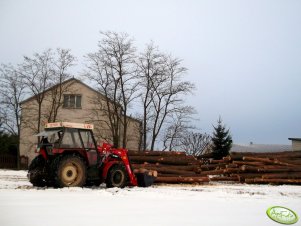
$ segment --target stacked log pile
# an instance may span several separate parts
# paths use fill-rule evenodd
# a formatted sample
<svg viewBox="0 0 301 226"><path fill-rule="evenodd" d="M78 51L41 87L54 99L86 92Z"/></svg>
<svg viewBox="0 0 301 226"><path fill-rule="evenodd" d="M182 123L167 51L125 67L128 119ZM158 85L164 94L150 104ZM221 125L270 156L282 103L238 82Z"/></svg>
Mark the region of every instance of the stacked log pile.
<svg viewBox="0 0 301 226"><path fill-rule="evenodd" d="M163 152L159 151L147 152L139 152L129 151L129 157L133 168L137 170L142 169L155 170L159 173L155 183L205 183L211 181L226 181L253 184L297 184L301 185L301 151L274 152L272 153L253 153L234 152L220 160L215 160L208 158L211 156L202 156L201 160L198 160L192 156L188 156L182 152Z"/></svg>
<svg viewBox="0 0 301 226"><path fill-rule="evenodd" d="M235 152L226 157L221 160L209 160L211 164L200 166L203 170L200 174L207 175L219 175L217 176L210 176L210 181L233 181L251 184L255 183L258 184L297 184L301 185L301 151L286 152L262 153L247 153Z"/></svg>
<svg viewBox="0 0 301 226"><path fill-rule="evenodd" d="M209 176L200 174L201 170L200 161L192 156L188 156L183 152L168 152L156 151L148 152L150 151L143 152L139 152L129 151L129 158L134 171L140 171L144 169L149 170L154 170L158 172L157 179L156 177L155 183L204 183L209 182Z"/></svg>

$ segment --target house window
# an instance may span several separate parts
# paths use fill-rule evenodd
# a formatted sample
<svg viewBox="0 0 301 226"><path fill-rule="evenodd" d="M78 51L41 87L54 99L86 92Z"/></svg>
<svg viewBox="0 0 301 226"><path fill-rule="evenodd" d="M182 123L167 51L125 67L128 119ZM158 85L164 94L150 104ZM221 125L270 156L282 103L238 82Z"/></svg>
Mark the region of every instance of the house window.
<svg viewBox="0 0 301 226"><path fill-rule="evenodd" d="M64 95L63 109L64 108L81 108L81 102L82 96L77 94L67 94L69 95Z"/></svg>

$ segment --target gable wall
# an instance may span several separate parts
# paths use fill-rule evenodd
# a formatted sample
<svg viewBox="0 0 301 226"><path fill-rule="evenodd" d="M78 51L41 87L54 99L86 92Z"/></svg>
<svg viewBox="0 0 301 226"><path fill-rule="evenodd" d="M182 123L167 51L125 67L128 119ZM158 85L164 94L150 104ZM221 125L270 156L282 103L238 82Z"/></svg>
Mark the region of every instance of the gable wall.
<svg viewBox="0 0 301 226"><path fill-rule="evenodd" d="M102 144L106 139L106 142L111 142L111 134L108 126L106 122L108 121L107 117L100 109L100 105L106 103L103 101L99 101L99 98L103 98L101 95L88 87L78 82L73 82L70 86L70 88L66 94L80 94L82 97L81 103L83 108L79 109L72 109L60 108L58 114L56 121L66 121L82 123L91 123L95 125L94 134L98 144ZM37 110L38 108L35 99L30 99L30 100L22 104L22 121L20 135L20 155L24 155L29 157L30 162L35 156L34 150L37 143L37 138L33 135L37 133ZM128 130L128 144L127 148L133 150L138 150L140 138L139 131L140 122L130 119ZM45 100L42 107L43 111L43 115L47 115L48 110L50 106L50 90L46 96ZM41 124L41 130L45 129L43 125L47 122L46 117L43 117ZM97 107L95 104L95 98L98 98L98 102Z"/></svg>

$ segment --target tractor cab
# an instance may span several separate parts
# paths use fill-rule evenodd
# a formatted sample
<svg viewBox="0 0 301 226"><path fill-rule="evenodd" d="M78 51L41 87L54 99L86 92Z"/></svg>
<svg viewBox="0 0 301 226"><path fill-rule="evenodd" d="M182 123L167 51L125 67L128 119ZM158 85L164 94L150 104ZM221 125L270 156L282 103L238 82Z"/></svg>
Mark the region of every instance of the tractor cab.
<svg viewBox="0 0 301 226"><path fill-rule="evenodd" d="M97 165L99 158L97 150L97 145L92 132L93 125L89 124L75 123L63 122L58 123L47 123L45 126L45 130L35 135L41 138L36 151L38 154L41 150L45 150L46 158L58 154L68 153L76 151L82 155L82 157L86 158L90 165Z"/></svg>

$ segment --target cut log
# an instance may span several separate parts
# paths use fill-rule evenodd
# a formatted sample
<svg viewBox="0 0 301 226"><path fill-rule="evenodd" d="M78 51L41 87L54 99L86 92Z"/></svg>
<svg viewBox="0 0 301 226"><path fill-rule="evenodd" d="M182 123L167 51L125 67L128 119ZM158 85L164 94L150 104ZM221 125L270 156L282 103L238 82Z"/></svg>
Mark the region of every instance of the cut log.
<svg viewBox="0 0 301 226"><path fill-rule="evenodd" d="M285 162L291 164L301 166L301 161L300 157L299 159L297 159L294 157L295 158L290 159L292 158L277 158L277 160L281 162Z"/></svg>
<svg viewBox="0 0 301 226"><path fill-rule="evenodd" d="M207 177L157 177L155 181L155 183L200 183L209 182L209 178Z"/></svg>
<svg viewBox="0 0 301 226"><path fill-rule="evenodd" d="M129 156L186 156L186 153L184 152L166 151L141 151L143 152L133 151L129 150L128 153Z"/></svg>
<svg viewBox="0 0 301 226"><path fill-rule="evenodd" d="M240 182L245 182L246 179L252 178L261 177L261 174L257 173L241 173L237 174L230 174L230 176L236 176L238 177Z"/></svg>
<svg viewBox="0 0 301 226"><path fill-rule="evenodd" d="M221 170L217 170L205 171L200 172L200 175L219 175L223 174L224 170L222 168Z"/></svg>
<svg viewBox="0 0 301 226"><path fill-rule="evenodd" d="M145 173L150 176L157 177L158 176L158 172L154 170L149 170L141 168L142 169L137 169L133 170L134 174L141 173Z"/></svg>
<svg viewBox="0 0 301 226"><path fill-rule="evenodd" d="M258 172L258 170L259 168L254 166L244 165L243 165L239 168L243 171L252 172Z"/></svg>
<svg viewBox="0 0 301 226"><path fill-rule="evenodd" d="M262 162L255 162L241 161L234 161L231 163L239 165L245 165L258 166L262 166L266 163Z"/></svg>
<svg viewBox="0 0 301 226"><path fill-rule="evenodd" d="M227 157L223 157L223 160L226 162L230 162L231 161L231 157L229 156L225 156Z"/></svg>
<svg viewBox="0 0 301 226"><path fill-rule="evenodd" d="M201 165L201 169L204 170L212 170L220 168L224 167L223 168L226 166L226 163L221 163L219 164L215 164Z"/></svg>
<svg viewBox="0 0 301 226"><path fill-rule="evenodd" d="M192 175L197 174L193 171L189 171L179 170L171 169L164 167L166 168L156 168L156 172L157 171L162 174L167 174L182 175Z"/></svg>
<svg viewBox="0 0 301 226"><path fill-rule="evenodd" d="M206 154L202 154L204 155L197 156L197 159L202 160L200 159L206 158L204 159L213 158L213 153L208 153Z"/></svg>
<svg viewBox="0 0 301 226"><path fill-rule="evenodd" d="M177 165L159 164L152 164L146 163L148 164L131 164L131 165L134 169L137 168L155 169L163 168L174 169L174 170L189 171L200 172L200 170L201 170L199 165L191 165L185 166Z"/></svg>
<svg viewBox="0 0 301 226"><path fill-rule="evenodd" d="M232 164L234 163L230 164L228 164L227 163L226 168L237 168L238 166L238 164Z"/></svg>
<svg viewBox="0 0 301 226"><path fill-rule="evenodd" d="M239 173L244 172L239 168L228 168L223 170L225 174L228 173Z"/></svg>
<svg viewBox="0 0 301 226"><path fill-rule="evenodd" d="M256 178L246 178L245 181L245 183L250 184L255 184L255 183L254 179Z"/></svg>
<svg viewBox="0 0 301 226"><path fill-rule="evenodd" d="M255 183L270 184L292 184L301 185L301 179L267 179L259 178L255 178L253 179Z"/></svg>
<svg viewBox="0 0 301 226"><path fill-rule="evenodd" d="M262 168L258 169L258 172L272 173L281 172L301 172L301 169L299 168Z"/></svg>
<svg viewBox="0 0 301 226"><path fill-rule="evenodd" d="M130 162L135 163L146 163L144 162L153 163L170 164L175 165L189 165L198 164L199 162L192 156L168 156L164 157L158 156L160 157L154 156L131 156L130 158L129 156Z"/></svg>
<svg viewBox="0 0 301 226"><path fill-rule="evenodd" d="M262 174L260 173L239 173L237 174L232 174L229 176L237 176L245 178L250 178L261 177Z"/></svg>
<svg viewBox="0 0 301 226"><path fill-rule="evenodd" d="M297 168L301 168L301 167L293 166L289 166L275 165L264 165L261 167L259 168L272 169L284 169Z"/></svg>
<svg viewBox="0 0 301 226"><path fill-rule="evenodd" d="M177 174L174 174L158 173L158 177L204 177L208 175L192 174L194 173L190 174L180 175L179 174L175 175Z"/></svg>
<svg viewBox="0 0 301 226"><path fill-rule="evenodd" d="M274 164L288 166L293 165L288 163L277 161L279 160L271 160L267 158L250 157L247 156L242 158L244 159L242 160L246 161L250 161L261 162L270 164Z"/></svg>
<svg viewBox="0 0 301 226"><path fill-rule="evenodd" d="M190 176L191 175L198 175L196 174L201 172L201 171L198 167L194 167L188 168L190 170L187 170L181 166L172 166L174 167L161 165L160 166L153 164L150 165L146 164L140 164L142 165L136 164L135 163L134 168L132 164L132 168L135 169L133 170L140 169L154 170L161 174L173 174L173 176L182 175Z"/></svg>
<svg viewBox="0 0 301 226"><path fill-rule="evenodd" d="M210 181L239 181L239 178L236 176L222 176L220 177L214 177L210 178Z"/></svg>
<svg viewBox="0 0 301 226"><path fill-rule="evenodd" d="M285 173L269 174L263 174L262 177L264 179L279 179L277 178L284 179L301 179L301 172L292 173L292 172L290 173Z"/></svg>
<svg viewBox="0 0 301 226"><path fill-rule="evenodd" d="M217 160L211 159L208 161L212 164L225 163L228 161L224 160Z"/></svg>

